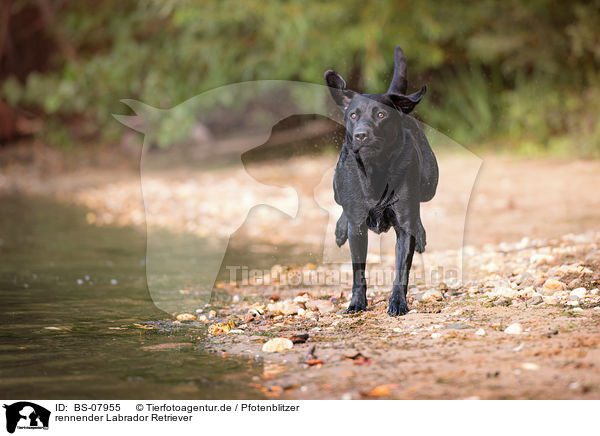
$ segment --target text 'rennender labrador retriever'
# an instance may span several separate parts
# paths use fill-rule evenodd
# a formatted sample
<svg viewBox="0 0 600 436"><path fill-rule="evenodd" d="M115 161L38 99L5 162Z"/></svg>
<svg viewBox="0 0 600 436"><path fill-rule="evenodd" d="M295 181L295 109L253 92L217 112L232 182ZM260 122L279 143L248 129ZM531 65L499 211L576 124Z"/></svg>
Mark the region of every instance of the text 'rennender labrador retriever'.
<svg viewBox="0 0 600 436"><path fill-rule="evenodd" d="M366 290L367 286L365 274L368 238L367 234L368 228L376 233L387 232L392 226L396 232L395 261L396 274L387 312L394 317L408 312L406 293L414 251L423 252L426 244L426 234L420 219L420 202L430 201L435 195L439 175L437 161L429 144L417 121L409 114L424 96L426 87L415 93L406 95L407 87L407 70L405 57L401 48L396 46L394 74L388 90L385 94L360 94L347 89L344 79L333 70L326 71L324 77L333 98L344 114L346 134L334 175L334 200L343 207L343 212L336 225L336 242L340 246L349 240L353 270L352 298L347 312L363 311L367 308Z"/></svg>

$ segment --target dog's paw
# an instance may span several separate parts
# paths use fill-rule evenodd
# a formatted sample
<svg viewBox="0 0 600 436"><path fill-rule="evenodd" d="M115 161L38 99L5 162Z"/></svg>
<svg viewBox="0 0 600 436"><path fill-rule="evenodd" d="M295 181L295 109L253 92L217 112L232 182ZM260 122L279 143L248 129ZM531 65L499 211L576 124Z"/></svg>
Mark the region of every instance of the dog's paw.
<svg viewBox="0 0 600 436"><path fill-rule="evenodd" d="M336 232L336 243L338 247L342 247L345 243L347 240L347 233L342 235L338 235Z"/></svg>
<svg viewBox="0 0 600 436"><path fill-rule="evenodd" d="M350 314L366 311L367 309L366 305L363 304L362 306L361 304L353 305L352 304L343 312L346 314Z"/></svg>
<svg viewBox="0 0 600 436"><path fill-rule="evenodd" d="M346 314L357 313L357 312L366 311L367 309L367 304L366 297L364 300L363 298L357 299L353 298L349 306L345 311Z"/></svg>
<svg viewBox="0 0 600 436"><path fill-rule="evenodd" d="M335 232L336 244L340 247L347 241L348 237L348 221L343 213L338 220L336 224Z"/></svg>
<svg viewBox="0 0 600 436"><path fill-rule="evenodd" d="M388 314L391 316L400 316L404 315L409 312L409 309L407 304L406 301L402 300L394 300L390 299L389 301Z"/></svg>

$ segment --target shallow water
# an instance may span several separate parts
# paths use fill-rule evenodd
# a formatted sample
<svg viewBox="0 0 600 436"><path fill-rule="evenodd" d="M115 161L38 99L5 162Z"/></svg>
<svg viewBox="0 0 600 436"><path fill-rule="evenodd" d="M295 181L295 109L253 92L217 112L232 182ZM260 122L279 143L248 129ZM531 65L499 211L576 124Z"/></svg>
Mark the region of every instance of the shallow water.
<svg viewBox="0 0 600 436"><path fill-rule="evenodd" d="M145 271L145 237L142 232L129 228L97 228L86 223L84 209L63 206L47 200L13 196L0 198L0 294L3 302L0 308L0 397L7 398L57 399L61 398L98 399L174 399L259 398L261 393L249 386L252 376L261 373L262 366L244 359L224 358L204 350L205 343L196 330L182 329L153 330L137 328L134 323L171 318L153 304L147 289ZM149 352L146 348L167 343L193 344Z"/></svg>

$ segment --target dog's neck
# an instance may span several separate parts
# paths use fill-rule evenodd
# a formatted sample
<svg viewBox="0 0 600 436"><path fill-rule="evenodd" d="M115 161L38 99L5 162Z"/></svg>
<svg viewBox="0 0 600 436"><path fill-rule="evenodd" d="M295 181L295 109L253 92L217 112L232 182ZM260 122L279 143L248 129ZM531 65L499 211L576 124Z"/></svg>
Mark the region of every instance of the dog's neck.
<svg viewBox="0 0 600 436"><path fill-rule="evenodd" d="M385 188L388 182L387 177L389 170L390 163L393 159L374 158L376 159L362 159L360 155L353 152L349 144L347 154L348 152L350 158L356 161L358 169L358 176L362 182L361 185L364 188L368 188L369 192L364 193L377 199Z"/></svg>

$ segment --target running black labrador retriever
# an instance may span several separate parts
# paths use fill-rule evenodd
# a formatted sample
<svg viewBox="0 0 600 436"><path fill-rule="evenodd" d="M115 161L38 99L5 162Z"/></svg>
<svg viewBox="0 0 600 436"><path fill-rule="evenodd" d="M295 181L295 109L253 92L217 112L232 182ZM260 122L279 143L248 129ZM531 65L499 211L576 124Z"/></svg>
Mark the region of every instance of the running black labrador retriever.
<svg viewBox="0 0 600 436"><path fill-rule="evenodd" d="M335 201L344 208L336 226L336 242L340 246L349 240L353 270L352 298L347 312L363 311L367 308L365 270L369 229L378 234L394 228L397 238L395 250L396 258L396 274L387 312L394 317L408 312L407 297L408 280L414 251L423 252L426 244L426 235L420 219L420 202L430 201L435 194L439 173L436 159L426 138L415 119L409 114L425 94L426 87L415 93L406 95L407 86L406 61L402 49L396 46L394 74L388 91L384 94L359 94L346 89L346 83L340 75L331 70L326 71L324 77L333 98L343 113L346 126L346 136L335 171L334 182Z"/></svg>

